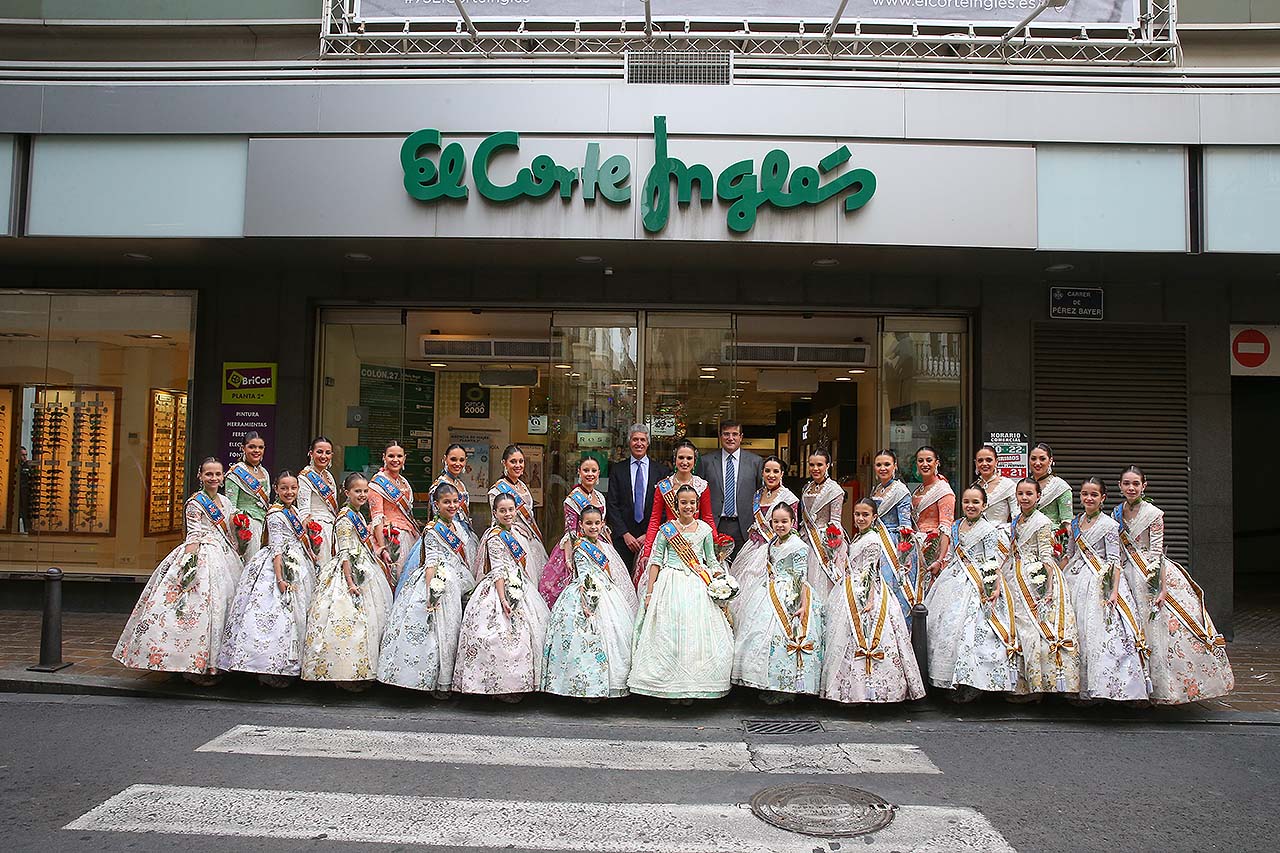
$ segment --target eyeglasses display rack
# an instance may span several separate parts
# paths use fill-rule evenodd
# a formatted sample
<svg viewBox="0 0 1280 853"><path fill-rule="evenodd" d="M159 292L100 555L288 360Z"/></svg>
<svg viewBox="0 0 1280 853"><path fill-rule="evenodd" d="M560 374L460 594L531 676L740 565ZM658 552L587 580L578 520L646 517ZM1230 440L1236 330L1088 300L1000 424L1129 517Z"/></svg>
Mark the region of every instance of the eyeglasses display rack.
<svg viewBox="0 0 1280 853"><path fill-rule="evenodd" d="M148 452L148 484L145 511L148 535L168 533L181 529L183 520L185 456L186 452L186 393L151 388L150 397L150 422Z"/></svg>
<svg viewBox="0 0 1280 853"><path fill-rule="evenodd" d="M34 531L47 533L109 535L114 532L114 464L117 448L117 409L118 389L40 386L37 390L32 421L32 457L34 470L31 482L31 520Z"/></svg>

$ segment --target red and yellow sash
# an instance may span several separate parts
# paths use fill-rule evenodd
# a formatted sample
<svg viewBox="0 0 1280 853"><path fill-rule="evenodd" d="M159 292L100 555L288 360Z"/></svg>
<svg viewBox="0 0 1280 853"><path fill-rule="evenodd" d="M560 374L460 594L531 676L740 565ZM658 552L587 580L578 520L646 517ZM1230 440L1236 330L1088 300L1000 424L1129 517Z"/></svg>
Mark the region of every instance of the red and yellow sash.
<svg viewBox="0 0 1280 853"><path fill-rule="evenodd" d="M914 607L924 599L924 592L923 573L917 567L917 577L914 585L911 579L909 566L905 568L899 559L896 546L892 542L888 529L877 520L874 526L876 532L896 574L909 606Z"/></svg>
<svg viewBox="0 0 1280 853"><path fill-rule="evenodd" d="M256 477L243 462L239 462L232 466L230 473L236 480L243 490L249 493L260 507L264 510L268 509L270 505L269 491L263 481Z"/></svg>
<svg viewBox="0 0 1280 853"><path fill-rule="evenodd" d="M413 509L408 487L402 488L391 480L389 476L383 471L379 471L370 482L370 487L376 491L384 498L395 504L401 511L410 526L410 531L416 539L422 532L413 516Z"/></svg>
<svg viewBox="0 0 1280 853"><path fill-rule="evenodd" d="M1022 597L1041 634L1055 656L1056 666L1063 668L1062 652L1075 650L1076 643L1065 635L1066 629L1066 596L1060 571L1053 563L1041 563L1045 566L1046 576L1051 571L1055 573L1055 581L1057 588L1057 620L1056 632L1039 617L1034 597L1023 576L1021 557L1015 550L1014 559L1014 573Z"/></svg>
<svg viewBox="0 0 1280 853"><path fill-rule="evenodd" d="M702 563L692 546L678 529L673 521L667 521L661 525L660 530L683 563L708 586L712 583L711 573Z"/></svg>
<svg viewBox="0 0 1280 853"><path fill-rule="evenodd" d="M796 665L798 670L803 670L803 655L814 653L816 647L813 641L807 638L812 605L802 611L803 623L794 625L778 597L776 591L771 559L767 564L766 570L768 577L768 589L772 605L786 637L786 652L796 655Z"/></svg>
<svg viewBox="0 0 1280 853"><path fill-rule="evenodd" d="M1176 562L1168 561L1167 565L1171 565L1182 574L1196 598L1199 612L1198 619L1190 613L1171 595L1166 592L1165 603L1179 620L1206 649L1212 651L1216 648L1226 646L1225 640L1220 634L1210 633L1207 627L1209 623L1203 590L1183 567ZM1130 558L1145 576L1149 573L1149 567L1135 543L1123 529L1120 534L1121 545ZM1167 588L1162 576L1162 588Z"/></svg>

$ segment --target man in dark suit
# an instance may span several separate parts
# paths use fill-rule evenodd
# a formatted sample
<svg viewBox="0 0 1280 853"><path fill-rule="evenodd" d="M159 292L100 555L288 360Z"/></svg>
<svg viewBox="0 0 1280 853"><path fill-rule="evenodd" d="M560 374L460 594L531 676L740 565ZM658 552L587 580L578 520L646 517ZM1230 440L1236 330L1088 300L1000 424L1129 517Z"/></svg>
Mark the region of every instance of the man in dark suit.
<svg viewBox="0 0 1280 853"><path fill-rule="evenodd" d="M630 427L629 440L630 456L625 460L610 466L608 490L606 497L606 510L609 525L614 537L614 545L630 569L638 552L643 548L645 535L653 509L654 490L656 483L670 474L670 468L648 457L649 429L645 424L635 424Z"/></svg>
<svg viewBox="0 0 1280 853"><path fill-rule="evenodd" d="M741 549L752 522L754 496L761 482L763 459L750 451L741 449L742 429L738 421L724 420L720 426L720 450L704 456L699 460L697 474L709 482L713 518L717 519L717 530L735 540L734 555Z"/></svg>

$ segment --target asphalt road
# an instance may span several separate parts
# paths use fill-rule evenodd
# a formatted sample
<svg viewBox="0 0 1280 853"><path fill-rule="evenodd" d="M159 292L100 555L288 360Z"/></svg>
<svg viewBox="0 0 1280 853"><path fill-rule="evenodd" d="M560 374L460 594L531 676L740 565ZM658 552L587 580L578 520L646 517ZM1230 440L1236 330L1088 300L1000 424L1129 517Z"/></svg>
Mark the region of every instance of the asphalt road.
<svg viewBox="0 0 1280 853"><path fill-rule="evenodd" d="M716 850L820 851L881 850L1154 851L1275 850L1273 823L1280 762L1280 727L1116 718L1105 713L1069 718L963 720L940 714L872 713L809 705L780 711L744 701L682 710L651 701L609 705L380 702L336 698L332 705L0 694L0 849L8 851L224 851L562 849ZM763 827L742 805L765 786L803 782L841 783L865 789L901 806L890 834L826 842ZM743 734L742 717L819 717L825 732L765 737ZM694 845L704 820L721 841ZM499 738L490 749L477 749L475 735ZM992 828L995 837L964 834L977 824ZM391 843L361 843L367 837L396 838Z"/></svg>

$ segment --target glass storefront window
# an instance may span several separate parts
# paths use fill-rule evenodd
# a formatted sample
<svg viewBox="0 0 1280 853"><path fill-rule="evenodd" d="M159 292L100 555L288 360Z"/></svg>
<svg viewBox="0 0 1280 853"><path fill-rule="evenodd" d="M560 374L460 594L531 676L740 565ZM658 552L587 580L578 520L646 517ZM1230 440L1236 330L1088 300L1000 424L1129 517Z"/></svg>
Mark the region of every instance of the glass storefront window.
<svg viewBox="0 0 1280 853"><path fill-rule="evenodd" d="M963 433L963 409L967 376L966 336L963 321L943 319L887 318L882 341L881 393L883 410L888 422L887 445L897 453L902 474L910 483L920 481L913 457L919 446L930 445L939 452L941 473L956 487L970 471L967 437Z"/></svg>
<svg viewBox="0 0 1280 853"><path fill-rule="evenodd" d="M718 447L718 426L721 420L732 416L737 398L733 362L726 354L733 337L732 314L673 313L669 314L649 313L646 317L643 413L651 429L650 456L670 463L677 441L688 437L701 453Z"/></svg>
<svg viewBox="0 0 1280 853"><path fill-rule="evenodd" d="M141 294L67 291L54 293L0 292L0 545L0 570L37 571L55 565L72 574L146 574L182 537L182 511L190 476L186 443L195 297L178 293Z"/></svg>

